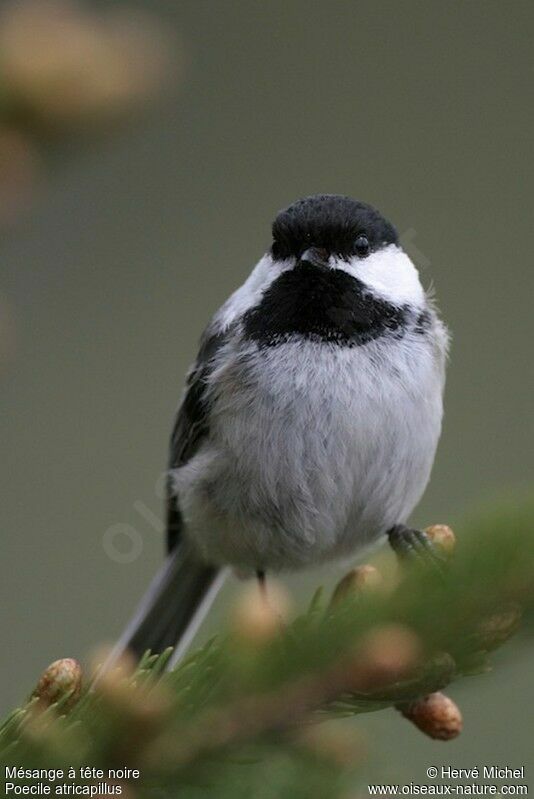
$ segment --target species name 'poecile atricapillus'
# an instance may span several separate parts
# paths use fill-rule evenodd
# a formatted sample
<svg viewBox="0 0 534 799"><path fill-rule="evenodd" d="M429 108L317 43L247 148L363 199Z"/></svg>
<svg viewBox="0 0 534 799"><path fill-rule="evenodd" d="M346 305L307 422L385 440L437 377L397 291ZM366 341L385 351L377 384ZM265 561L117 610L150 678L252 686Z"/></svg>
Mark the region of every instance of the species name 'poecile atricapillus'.
<svg viewBox="0 0 534 799"><path fill-rule="evenodd" d="M169 555L111 656L112 662L127 648L137 655L175 645L173 663L183 654L216 593L229 566L254 573L298 569L345 557L388 534L394 547L432 555L425 535L404 526L428 481L441 428L443 392L448 335L407 254L402 249L395 228L373 207L340 195L318 195L299 200L278 214L272 226L273 243L242 286L219 309L202 335L198 356L189 373L171 439L167 510Z"/></svg>

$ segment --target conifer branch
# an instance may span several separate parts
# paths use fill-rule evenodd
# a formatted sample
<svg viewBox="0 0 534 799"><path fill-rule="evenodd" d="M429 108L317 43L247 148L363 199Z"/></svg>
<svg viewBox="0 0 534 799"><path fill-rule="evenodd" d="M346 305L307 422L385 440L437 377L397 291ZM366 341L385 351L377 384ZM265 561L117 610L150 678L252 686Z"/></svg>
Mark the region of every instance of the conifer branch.
<svg viewBox="0 0 534 799"><path fill-rule="evenodd" d="M351 743L317 722L394 707L426 734L445 741L459 733L463 724L460 711L441 691L456 679L487 670L490 650L502 645L520 624L528 634L534 614L534 504L526 500L467 526L443 579L418 566L403 571L400 578L379 580L375 570L362 566L348 574L329 601L317 594L307 612L281 627L278 614L280 603L266 605L258 593L255 600L248 590L231 617L230 630L189 656L171 674L164 671L170 652L158 657L148 654L135 670L126 663L100 680L94 690L80 690L80 668L71 660L55 662L43 675L29 703L9 716L0 730L0 752L4 763L23 767L74 768L85 765L103 768L138 768L142 774L138 780L113 784L129 791L128 797L159 796L209 796L244 796L256 792L269 768L269 779L277 779L278 797L294 796L308 787L312 796L337 796L362 760L361 745ZM450 535L440 529L438 537L450 547Z"/></svg>

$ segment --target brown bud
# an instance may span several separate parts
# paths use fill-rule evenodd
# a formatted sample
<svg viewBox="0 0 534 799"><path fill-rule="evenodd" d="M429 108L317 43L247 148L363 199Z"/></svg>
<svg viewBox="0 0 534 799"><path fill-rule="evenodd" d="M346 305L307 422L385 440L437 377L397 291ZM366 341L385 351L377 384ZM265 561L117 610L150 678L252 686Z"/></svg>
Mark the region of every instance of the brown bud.
<svg viewBox="0 0 534 799"><path fill-rule="evenodd" d="M332 595L331 604L333 606L351 596L355 596L375 590L381 586L382 582L382 577L379 571L373 565L366 564L353 569L347 573L337 585Z"/></svg>
<svg viewBox="0 0 534 799"><path fill-rule="evenodd" d="M425 532L435 547L448 556L452 555L456 545L456 537L453 531L449 526L442 524L436 524L426 528Z"/></svg>
<svg viewBox="0 0 534 799"><path fill-rule="evenodd" d="M416 634L408 627L398 624L389 624L372 631L363 639L359 648L354 657L354 690L367 690L392 684L410 675L419 664L421 657L421 644Z"/></svg>
<svg viewBox="0 0 534 799"><path fill-rule="evenodd" d="M82 685L82 671L79 663L75 659L65 658L53 662L43 673L31 697L37 698L39 707L47 707L65 698L65 703L61 708L69 708L73 706L80 696Z"/></svg>
<svg viewBox="0 0 534 799"><path fill-rule="evenodd" d="M450 740L458 736L462 730L463 726L462 714L458 707L451 699L441 692L436 692L399 707L401 714L414 723L420 730L433 739Z"/></svg>
<svg viewBox="0 0 534 799"><path fill-rule="evenodd" d="M90 668L91 680L99 682L106 679L109 683L115 683L127 681L134 676L137 666L137 662L133 655L128 651L122 652L119 658L111 660L113 651L113 646L109 645L103 645L94 649L90 656L89 664Z"/></svg>
<svg viewBox="0 0 534 799"><path fill-rule="evenodd" d="M291 602L289 596L283 587L271 580L266 585L264 594L257 585L250 586L243 590L237 601L233 611L232 626L236 638L245 643L255 645L261 645L273 639L282 629L291 606Z"/></svg>

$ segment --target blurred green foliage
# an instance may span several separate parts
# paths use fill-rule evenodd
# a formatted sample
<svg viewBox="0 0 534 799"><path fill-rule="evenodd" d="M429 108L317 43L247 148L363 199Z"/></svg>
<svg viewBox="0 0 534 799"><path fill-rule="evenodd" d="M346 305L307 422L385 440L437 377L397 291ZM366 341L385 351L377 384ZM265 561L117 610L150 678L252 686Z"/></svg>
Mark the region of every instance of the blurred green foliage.
<svg viewBox="0 0 534 799"><path fill-rule="evenodd" d="M243 610L235 615L230 631L189 656L171 673L164 670L170 651L159 657L148 654L132 672L124 665L100 675L71 708L73 685L63 684L63 696L51 706L41 686L29 703L6 721L0 733L2 763L30 768L138 768L142 776L131 784L132 796L161 797L204 796L341 797L363 762L361 743L351 744L346 732L336 738L330 730L323 736L315 724L329 718L366 713L390 706L400 708L460 678L488 670L488 654L514 632L521 608L524 633L531 633L534 614L534 501L519 501L471 524L461 535L458 548L442 575L422 564L412 564L379 588L351 591L333 604L317 593L308 611L284 627L264 626L265 636L244 623ZM263 604L267 616L275 611Z"/></svg>

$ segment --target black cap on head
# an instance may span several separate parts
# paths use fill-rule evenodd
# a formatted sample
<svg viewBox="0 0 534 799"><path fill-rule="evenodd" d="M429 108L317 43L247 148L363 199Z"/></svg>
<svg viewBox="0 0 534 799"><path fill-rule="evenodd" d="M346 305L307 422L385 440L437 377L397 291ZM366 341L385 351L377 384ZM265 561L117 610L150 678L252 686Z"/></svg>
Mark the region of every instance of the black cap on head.
<svg viewBox="0 0 534 799"><path fill-rule="evenodd" d="M323 248L329 252L344 257L349 257L355 253L355 241L362 236L367 238L371 252L387 245L398 243L398 236L394 227L373 207L345 196L323 194L312 196L299 200L278 213L272 227L273 239L272 252L274 259L282 259L300 256L304 250L311 246Z"/></svg>

